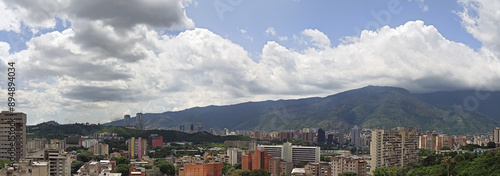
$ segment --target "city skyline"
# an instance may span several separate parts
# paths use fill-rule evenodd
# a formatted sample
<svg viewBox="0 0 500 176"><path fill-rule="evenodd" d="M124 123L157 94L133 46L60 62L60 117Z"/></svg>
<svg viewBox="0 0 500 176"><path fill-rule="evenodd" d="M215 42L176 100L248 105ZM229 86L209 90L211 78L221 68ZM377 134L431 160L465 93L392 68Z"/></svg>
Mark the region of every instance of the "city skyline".
<svg viewBox="0 0 500 176"><path fill-rule="evenodd" d="M16 76L16 112L23 112L29 115L28 125L54 120L60 123L73 123L78 122L103 123L123 118L124 114L139 112L157 113L200 106L233 104L241 102L299 98L329 95L351 89L374 85L403 87L413 92L430 92L442 90L476 89L481 90L499 90L500 70L499 58L500 54L500 17L493 12L500 7L500 3L493 0L426 1L422 0L410 1L393 0L372 2L357 1L341 2L314 2L295 0L265 1L207 1L185 0L157 1L131 1L111 4L103 1L0 1L1 16L5 19L0 24L0 76L7 78L7 62L15 62ZM7 110L7 80L2 78L0 82L0 102L2 109Z"/></svg>

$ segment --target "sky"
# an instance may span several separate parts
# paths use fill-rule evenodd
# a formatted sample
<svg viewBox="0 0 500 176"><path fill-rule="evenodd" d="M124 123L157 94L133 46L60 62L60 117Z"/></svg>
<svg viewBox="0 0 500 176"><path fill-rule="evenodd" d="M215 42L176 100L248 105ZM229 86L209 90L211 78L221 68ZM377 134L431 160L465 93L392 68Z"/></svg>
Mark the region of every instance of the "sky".
<svg viewBox="0 0 500 176"><path fill-rule="evenodd" d="M60 123L103 123L123 118L124 114L157 113L211 105L225 105L245 102L325 96L370 85L402 87L416 93L467 89L476 90L500 90L500 1L496 0L382 0L378 1L358 0L343 1L313 0L128 0L118 1L90 0L0 0L0 110L8 110L8 62L15 62L15 109L28 115L28 125L54 120Z"/></svg>

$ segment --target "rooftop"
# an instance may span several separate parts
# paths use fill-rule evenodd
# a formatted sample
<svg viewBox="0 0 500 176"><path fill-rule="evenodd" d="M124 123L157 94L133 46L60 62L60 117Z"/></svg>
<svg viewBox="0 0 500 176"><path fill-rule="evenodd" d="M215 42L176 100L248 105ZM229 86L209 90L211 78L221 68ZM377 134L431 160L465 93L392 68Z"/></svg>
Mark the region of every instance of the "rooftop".
<svg viewBox="0 0 500 176"><path fill-rule="evenodd" d="M298 174L302 173L305 173L305 168L294 168L291 173L293 174L294 173L300 173Z"/></svg>

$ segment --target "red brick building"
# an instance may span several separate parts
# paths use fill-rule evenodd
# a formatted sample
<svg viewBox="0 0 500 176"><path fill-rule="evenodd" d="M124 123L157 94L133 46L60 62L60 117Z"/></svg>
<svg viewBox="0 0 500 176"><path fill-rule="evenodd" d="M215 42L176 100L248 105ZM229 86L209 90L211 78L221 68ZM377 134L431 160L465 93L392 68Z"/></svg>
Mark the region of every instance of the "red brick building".
<svg viewBox="0 0 500 176"><path fill-rule="evenodd" d="M249 170L251 171L259 169L263 169L267 171L269 171L269 164L272 157L268 155L267 151L261 150L257 150L253 153L250 151L246 151L245 155L242 155L242 170Z"/></svg>
<svg viewBox="0 0 500 176"><path fill-rule="evenodd" d="M206 164L198 164L184 165L183 168L183 172L179 174L181 175L179 176L223 176L222 171L223 164L221 163L210 163Z"/></svg>
<svg viewBox="0 0 500 176"><path fill-rule="evenodd" d="M148 139L148 145L151 146L162 146L163 144L163 137L156 134L151 134L151 135Z"/></svg>
<svg viewBox="0 0 500 176"><path fill-rule="evenodd" d="M242 170L251 170L252 168L252 152L250 151L246 151L244 155L242 155Z"/></svg>

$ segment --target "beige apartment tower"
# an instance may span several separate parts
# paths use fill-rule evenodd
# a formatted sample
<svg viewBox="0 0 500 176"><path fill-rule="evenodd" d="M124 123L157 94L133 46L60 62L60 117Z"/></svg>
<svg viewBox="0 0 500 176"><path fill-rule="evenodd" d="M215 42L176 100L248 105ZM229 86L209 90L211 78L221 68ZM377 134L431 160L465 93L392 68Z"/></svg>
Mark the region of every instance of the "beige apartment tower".
<svg viewBox="0 0 500 176"><path fill-rule="evenodd" d="M26 156L26 121L27 117L25 113L15 112L14 113L7 111L2 111L0 114L0 160L7 160L18 161Z"/></svg>
<svg viewBox="0 0 500 176"><path fill-rule="evenodd" d="M497 128L493 129L493 142L497 143L495 144L500 144L500 127L495 127Z"/></svg>
<svg viewBox="0 0 500 176"><path fill-rule="evenodd" d="M371 143L370 147L371 163L371 168L370 172L373 173L374 169L380 167L387 167L389 168L403 166L407 164L412 161L416 161L418 158L418 142L419 138L418 133L414 128L410 128L406 131L404 127L398 127L395 129L373 129L371 133L372 135Z"/></svg>

